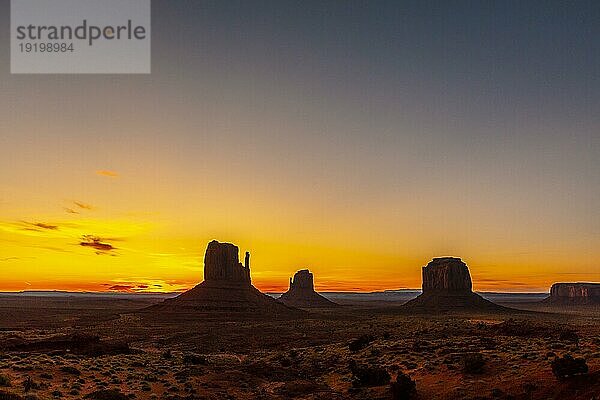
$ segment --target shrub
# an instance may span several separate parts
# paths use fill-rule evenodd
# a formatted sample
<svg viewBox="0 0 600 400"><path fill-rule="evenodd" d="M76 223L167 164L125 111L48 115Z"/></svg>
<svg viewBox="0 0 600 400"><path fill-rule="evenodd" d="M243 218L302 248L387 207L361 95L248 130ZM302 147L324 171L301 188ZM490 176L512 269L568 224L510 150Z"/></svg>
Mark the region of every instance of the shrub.
<svg viewBox="0 0 600 400"><path fill-rule="evenodd" d="M7 392L3 390L0 390L0 400L23 400L23 397L19 395L13 393Z"/></svg>
<svg viewBox="0 0 600 400"><path fill-rule="evenodd" d="M366 334L350 342L348 347L350 351L355 352L363 349L369 345L373 340L374 342L374 338L372 335Z"/></svg>
<svg viewBox="0 0 600 400"><path fill-rule="evenodd" d="M402 372L399 372L394 383L393 381L390 386L391 387L392 397L393 400L410 400L416 398L417 391L416 390L416 383L407 375Z"/></svg>
<svg viewBox="0 0 600 400"><path fill-rule="evenodd" d="M581 358L574 359L570 354L566 354L563 358L557 357L551 364L553 374L559 379L563 379L574 376L588 373L588 367L585 360Z"/></svg>
<svg viewBox="0 0 600 400"><path fill-rule="evenodd" d="M64 366L60 368L61 371L66 373L68 374L75 375L79 376L81 374L80 370L72 366Z"/></svg>
<svg viewBox="0 0 600 400"><path fill-rule="evenodd" d="M98 400L126 400L130 399L124 394L117 390L97 390L97 391L90 393L84 397L85 399Z"/></svg>
<svg viewBox="0 0 600 400"><path fill-rule="evenodd" d="M486 362L482 355L479 353L470 353L464 355L462 362L462 372L470 374L478 374L482 373Z"/></svg>
<svg viewBox="0 0 600 400"><path fill-rule="evenodd" d="M208 360L205 356L192 353L188 354L185 354L183 358L183 362L187 364L198 365L206 365L208 364Z"/></svg>
<svg viewBox="0 0 600 400"><path fill-rule="evenodd" d="M390 381L391 377L385 369L377 366L359 365L353 360L350 363L349 367L353 375L353 385L356 387L365 387L380 386L388 384Z"/></svg>

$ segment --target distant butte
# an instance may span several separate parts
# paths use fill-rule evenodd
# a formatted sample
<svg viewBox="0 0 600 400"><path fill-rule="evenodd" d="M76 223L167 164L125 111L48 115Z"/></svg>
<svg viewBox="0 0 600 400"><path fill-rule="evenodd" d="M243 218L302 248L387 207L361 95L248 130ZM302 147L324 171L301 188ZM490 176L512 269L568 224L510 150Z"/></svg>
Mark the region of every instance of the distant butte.
<svg viewBox="0 0 600 400"><path fill-rule="evenodd" d="M304 269L295 273L294 277L290 279L290 283L289 290L280 296L279 301L290 306L302 308L319 308L336 307L339 305L322 296L314 290L314 276L308 269Z"/></svg>
<svg viewBox="0 0 600 400"><path fill-rule="evenodd" d="M544 301L548 303L568 305L587 305L600 304L600 283L576 282L578 283L557 283L553 284L550 291L550 296Z"/></svg>
<svg viewBox="0 0 600 400"><path fill-rule="evenodd" d="M172 299L168 299L152 308L180 312L197 312L222 313L226 315L233 313L242 313L246 315L262 316L279 315L291 315L303 313L299 310L289 307L262 293L251 284L250 267L250 253L246 253L244 266L239 261L239 248L231 243L223 243L213 240L207 246L204 259L204 281L193 288Z"/></svg>
<svg viewBox="0 0 600 400"><path fill-rule="evenodd" d="M449 257L435 258L422 269L423 280L422 284L423 294L401 306L407 310L417 312L443 312L467 310L499 311L507 309L487 300L472 291L472 282L468 266L459 258Z"/></svg>

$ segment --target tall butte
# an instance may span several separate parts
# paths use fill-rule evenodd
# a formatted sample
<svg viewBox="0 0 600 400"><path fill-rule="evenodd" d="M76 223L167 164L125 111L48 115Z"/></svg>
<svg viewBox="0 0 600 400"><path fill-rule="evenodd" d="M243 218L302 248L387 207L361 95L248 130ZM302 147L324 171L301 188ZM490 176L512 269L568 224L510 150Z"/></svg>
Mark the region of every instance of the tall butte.
<svg viewBox="0 0 600 400"><path fill-rule="evenodd" d="M307 268L296 272L293 278L290 278L290 283L289 290L280 296L279 300L285 304L290 306L302 308L320 308L335 307L339 305L327 299L315 291L314 286L314 276Z"/></svg>
<svg viewBox="0 0 600 400"><path fill-rule="evenodd" d="M472 282L468 267L460 258L450 257L435 258L421 269L423 278L421 295L403 305L403 308L413 311L430 312L446 312L456 310L471 310L500 311L506 309L485 299L472 291Z"/></svg>
<svg viewBox="0 0 600 400"><path fill-rule="evenodd" d="M262 293L251 284L250 265L250 254L246 252L244 266L239 262L239 248L232 243L223 243L213 240L208 244L204 258L204 281L173 299L169 299L154 307L172 311L187 312L191 311L252 314L258 316L290 314L298 313L300 311L282 304L273 298Z"/></svg>

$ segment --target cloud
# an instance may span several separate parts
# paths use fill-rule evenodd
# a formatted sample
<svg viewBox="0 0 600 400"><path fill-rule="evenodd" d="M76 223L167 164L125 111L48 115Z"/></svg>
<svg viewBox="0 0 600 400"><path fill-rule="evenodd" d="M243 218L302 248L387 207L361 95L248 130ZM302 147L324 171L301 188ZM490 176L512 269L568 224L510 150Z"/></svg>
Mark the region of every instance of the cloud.
<svg viewBox="0 0 600 400"><path fill-rule="evenodd" d="M120 175L117 172L109 170L97 170L95 173L100 176L112 178L116 178Z"/></svg>
<svg viewBox="0 0 600 400"><path fill-rule="evenodd" d="M115 291L119 291L124 292L122 291L129 292L133 290L134 286L128 285L113 285L109 287L108 290Z"/></svg>
<svg viewBox="0 0 600 400"><path fill-rule="evenodd" d="M92 205L77 201L72 202L78 207L81 209L88 210L93 210L94 208Z"/></svg>
<svg viewBox="0 0 600 400"><path fill-rule="evenodd" d="M65 207L64 209L67 213L74 214L79 214L81 213L71 208Z"/></svg>
<svg viewBox="0 0 600 400"><path fill-rule="evenodd" d="M31 222L21 221L21 229L26 230L40 231L47 230L58 230L58 225L46 223L38 222L33 223Z"/></svg>
<svg viewBox="0 0 600 400"><path fill-rule="evenodd" d="M81 237L80 245L86 247L90 247L96 250L96 254L100 255L107 254L112 251L116 249L115 247L108 243L102 242L105 240L97 236L91 235L85 235Z"/></svg>
<svg viewBox="0 0 600 400"><path fill-rule="evenodd" d="M151 287L149 285L141 283L119 282L112 284L104 284L101 286L107 286L109 291L129 292L127 293L144 292ZM157 285L152 285L155 286Z"/></svg>
<svg viewBox="0 0 600 400"><path fill-rule="evenodd" d="M164 281L159 279L144 278L140 278L120 279L101 284L106 290L130 293L163 293L168 292L172 293L185 291L190 288L190 284L186 282L182 282L175 280Z"/></svg>

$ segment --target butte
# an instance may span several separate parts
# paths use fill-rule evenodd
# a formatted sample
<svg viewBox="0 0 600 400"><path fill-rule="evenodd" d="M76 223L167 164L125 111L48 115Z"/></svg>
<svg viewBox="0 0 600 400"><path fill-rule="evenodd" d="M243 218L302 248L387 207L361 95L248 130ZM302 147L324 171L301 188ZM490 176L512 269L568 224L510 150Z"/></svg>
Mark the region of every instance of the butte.
<svg viewBox="0 0 600 400"><path fill-rule="evenodd" d="M210 316L220 315L225 317L236 316L264 317L275 316L291 316L304 314L304 312L285 305L271 297L262 293L251 284L250 265L250 254L246 252L244 265L240 264L238 247L230 243L223 243L213 240L208 244L204 258L204 281L193 288L172 299L167 299L163 303L150 307L155 311L166 311L184 313L198 313Z"/></svg>
<svg viewBox="0 0 600 400"><path fill-rule="evenodd" d="M279 297L279 301L289 306L301 308L324 308L337 307L338 305L318 293L314 290L314 276L308 269L304 269L295 273L294 277L290 279L289 290Z"/></svg>
<svg viewBox="0 0 600 400"><path fill-rule="evenodd" d="M426 266L422 267L422 294L402 306L403 309L412 312L439 313L457 311L482 311L491 312L505 311L509 309L490 302L472 291L472 282L468 267L460 258L448 257L435 258Z"/></svg>

